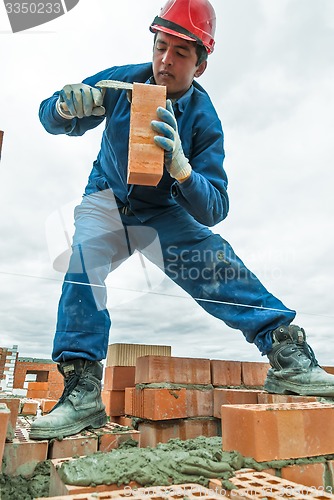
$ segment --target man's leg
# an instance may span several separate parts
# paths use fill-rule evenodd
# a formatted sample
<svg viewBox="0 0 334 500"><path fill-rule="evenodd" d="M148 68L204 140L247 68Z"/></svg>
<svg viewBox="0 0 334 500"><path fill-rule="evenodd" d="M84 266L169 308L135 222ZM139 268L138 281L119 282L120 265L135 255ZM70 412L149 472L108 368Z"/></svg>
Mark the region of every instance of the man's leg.
<svg viewBox="0 0 334 500"><path fill-rule="evenodd" d="M75 223L76 229L73 241L73 250L68 269L64 282L58 310L57 328L54 340L53 359L58 363L58 368L64 379L64 392L54 409L47 415L36 419L31 426L30 437L34 439L44 439L75 434L88 427L96 428L105 425L107 418L101 396L102 366L101 360L105 358L107 352L110 321L106 306L107 296L104 282L109 272L129 255L124 229L111 192L98 192L83 199L82 204L75 210Z"/></svg>
<svg viewBox="0 0 334 500"><path fill-rule="evenodd" d="M156 226L164 256L165 273L185 290L209 313L222 320L231 327L241 330L248 342L255 343L261 353L267 355L272 368L269 370L265 388L271 392L282 393L311 394L325 396L334 396L334 376L328 374L319 367L312 350L306 342L305 332L300 328L291 324L296 312L288 308L267 290L258 279L235 254L228 242L201 225L183 211L175 210L149 222Z"/></svg>

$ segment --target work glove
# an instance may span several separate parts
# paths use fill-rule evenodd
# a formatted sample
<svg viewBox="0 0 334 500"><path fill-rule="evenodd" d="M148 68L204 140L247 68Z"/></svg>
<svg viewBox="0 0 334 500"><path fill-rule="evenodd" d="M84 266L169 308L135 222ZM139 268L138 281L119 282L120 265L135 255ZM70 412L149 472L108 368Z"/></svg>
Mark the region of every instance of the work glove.
<svg viewBox="0 0 334 500"><path fill-rule="evenodd" d="M151 125L153 130L162 135L154 136L155 143L165 151L165 166L171 177L172 177L181 182L187 179L191 175L192 168L184 154L178 131L177 122L174 113L171 101L167 99L166 108L160 107L157 108L157 116L161 121L152 120Z"/></svg>
<svg viewBox="0 0 334 500"><path fill-rule="evenodd" d="M102 104L103 104L104 91L102 89L98 89L82 83L79 84L65 85L61 91L58 99L56 103L56 109L59 115L67 119L88 117L92 115L95 116L101 116L105 114L105 109Z"/></svg>

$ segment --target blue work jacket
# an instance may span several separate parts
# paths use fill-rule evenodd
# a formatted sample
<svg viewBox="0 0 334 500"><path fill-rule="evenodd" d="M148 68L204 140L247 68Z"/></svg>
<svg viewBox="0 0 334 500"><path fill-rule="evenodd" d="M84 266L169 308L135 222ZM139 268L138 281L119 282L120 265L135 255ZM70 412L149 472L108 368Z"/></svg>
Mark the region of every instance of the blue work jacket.
<svg viewBox="0 0 334 500"><path fill-rule="evenodd" d="M193 169L190 178L180 184L165 170L162 178L156 187L127 184L128 143L130 120L130 105L125 90L107 89L103 104L106 110L105 116L99 117L94 116L67 120L59 116L54 106L59 96L59 91L41 103L39 115L44 128L51 134L66 134L72 136L81 136L88 130L97 127L105 118L106 122L102 138L100 151L94 163L85 192L89 194L95 191L110 188L121 203L129 207L140 220L145 221L178 203L199 222L207 226L213 226L225 218L228 212L227 177L223 168L224 152L224 143L222 126L214 107L206 91L195 81L188 91L173 104L183 150ZM100 80L116 80L128 82L149 83L152 73L152 63L138 64L112 67L85 79L83 83L93 86Z"/></svg>

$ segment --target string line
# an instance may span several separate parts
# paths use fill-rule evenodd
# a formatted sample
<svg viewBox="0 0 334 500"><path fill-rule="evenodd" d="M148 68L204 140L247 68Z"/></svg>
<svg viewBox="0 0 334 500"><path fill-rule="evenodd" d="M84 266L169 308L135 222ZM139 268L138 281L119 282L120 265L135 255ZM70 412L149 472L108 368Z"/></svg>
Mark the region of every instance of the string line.
<svg viewBox="0 0 334 500"><path fill-rule="evenodd" d="M4 275L27 278L67 283L98 288L112 289L137 293L142 293L172 298L191 300L194 300L198 302L206 302L237 307L253 308L254 309L267 310L286 313L286 310L240 303L235 303L224 301L194 297L177 295L178 294L165 293L149 290L138 290L124 287L110 286L75 281L41 276L17 273L2 271L0 269L0 275ZM334 319L334 316L325 315L317 313L303 312L298 311L298 315L304 315L321 317L330 319Z"/></svg>

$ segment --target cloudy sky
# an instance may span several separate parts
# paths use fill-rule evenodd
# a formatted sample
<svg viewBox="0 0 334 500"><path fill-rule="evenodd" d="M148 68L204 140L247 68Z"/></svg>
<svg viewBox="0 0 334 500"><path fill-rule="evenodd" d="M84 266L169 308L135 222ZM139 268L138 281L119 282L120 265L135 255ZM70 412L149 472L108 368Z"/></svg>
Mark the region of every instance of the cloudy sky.
<svg viewBox="0 0 334 500"><path fill-rule="evenodd" d="M212 229L230 242L236 252L272 292L288 306L299 311L295 322L306 329L321 364L334 365L332 343L334 316L333 188L334 62L334 2L330 0L212 0L217 16L216 50L209 60L208 69L199 81L210 94L222 121L225 134L226 160L231 206L229 218ZM0 220L0 345L9 347L18 343L20 356L50 357L57 307L63 275L52 268L52 257L64 243L64 235L59 229L60 216L64 218L70 231L72 208L79 201L93 162L97 154L103 126L79 138L49 135L38 122L38 108L41 101L68 83L75 83L109 66L150 61L152 48L152 35L147 28L163 4L163 0L134 1L80 0L79 4L67 14L51 22L25 32L12 34L3 3L0 7L0 129L5 131L0 167L1 177ZM113 321L109 342L171 344L173 355L225 359L263 360L255 347L245 342L243 336L209 315L146 261L145 267L136 254L108 279L109 306Z"/></svg>

